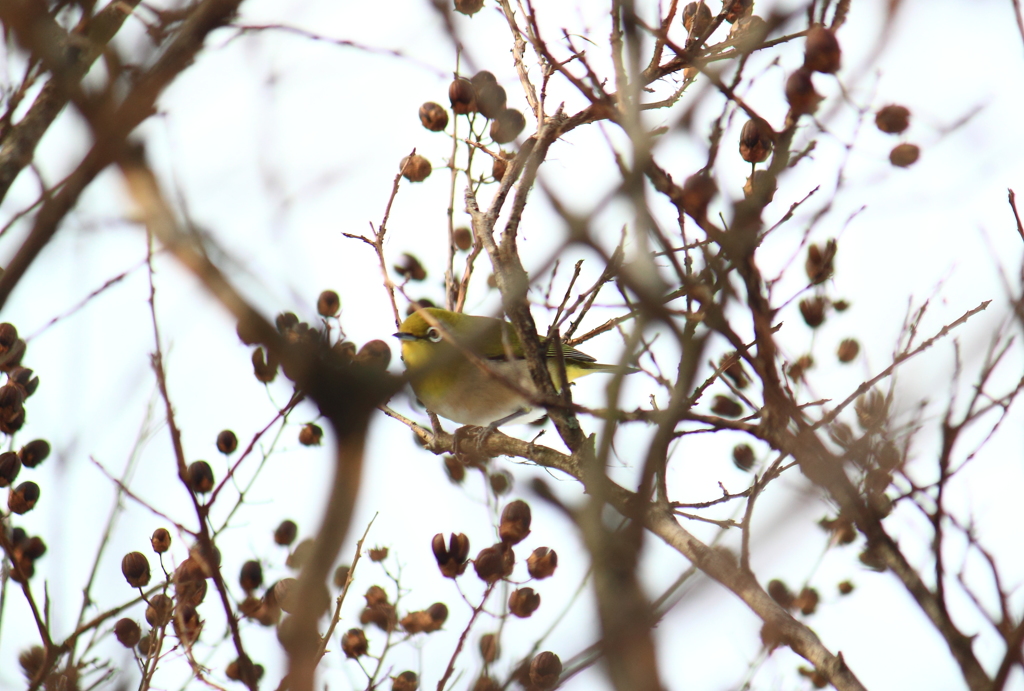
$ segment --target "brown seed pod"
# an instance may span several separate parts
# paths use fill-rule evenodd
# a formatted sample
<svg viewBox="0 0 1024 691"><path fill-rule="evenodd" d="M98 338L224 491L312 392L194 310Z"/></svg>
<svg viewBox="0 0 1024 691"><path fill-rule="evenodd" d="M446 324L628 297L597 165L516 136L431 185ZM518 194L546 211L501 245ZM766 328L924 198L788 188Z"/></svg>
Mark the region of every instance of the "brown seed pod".
<svg viewBox="0 0 1024 691"><path fill-rule="evenodd" d="M163 594L156 594L149 600L145 615L148 623L153 627L158 627L165 626L170 620L173 610L174 604L171 598Z"/></svg>
<svg viewBox="0 0 1024 691"><path fill-rule="evenodd" d="M504 144L514 141L518 135L522 132L526 124L525 118L521 111L514 109L505 109L496 115L492 120L490 128L490 136L495 143Z"/></svg>
<svg viewBox="0 0 1024 691"><path fill-rule="evenodd" d="M494 74L486 70L481 70L472 77L471 76L470 81L475 90L478 90L487 85L497 85L497 80Z"/></svg>
<svg viewBox="0 0 1024 691"><path fill-rule="evenodd" d="M122 572L128 583L133 587L145 587L150 581L151 575L149 562L145 555L140 552L130 552L123 557L121 566Z"/></svg>
<svg viewBox="0 0 1024 691"><path fill-rule="evenodd" d="M479 552L474 562L474 568L479 578L488 583L492 583L511 574L514 566L515 560L513 550L504 543L499 543L490 547L485 548Z"/></svg>
<svg viewBox="0 0 1024 691"><path fill-rule="evenodd" d="M455 11L468 16L471 16L478 12L482 9L485 0L455 0L454 5Z"/></svg>
<svg viewBox="0 0 1024 691"><path fill-rule="evenodd" d="M240 681L251 687L255 685L264 676L264 669L262 665L256 664L254 665L248 656L242 656L229 663L225 669L225 674L228 678L236 681Z"/></svg>
<svg viewBox="0 0 1024 691"><path fill-rule="evenodd" d="M42 557L47 552L47 547L44 541L39 536L34 536L23 540L15 549L15 553L25 558L33 561Z"/></svg>
<svg viewBox="0 0 1024 691"><path fill-rule="evenodd" d="M323 436L323 429L311 422L303 426L300 430L298 437L299 443L304 446L319 446Z"/></svg>
<svg viewBox="0 0 1024 691"><path fill-rule="evenodd" d="M884 133L897 134L904 132L909 126L910 111L906 107L893 104L885 106L877 111L875 121L877 128Z"/></svg>
<svg viewBox="0 0 1024 691"><path fill-rule="evenodd" d="M368 553L369 559L374 562L380 562L386 559L389 553L389 549L386 547L377 547L369 550Z"/></svg>
<svg viewBox="0 0 1024 691"><path fill-rule="evenodd" d="M451 107L454 113L458 115L465 115L476 111L476 106L475 91L471 82L467 79L458 76L450 85L448 91Z"/></svg>
<svg viewBox="0 0 1024 691"><path fill-rule="evenodd" d="M473 236L469 228L464 227L460 227L453 230L453 240L456 247L462 251L467 251L472 247L473 241Z"/></svg>
<svg viewBox="0 0 1024 691"><path fill-rule="evenodd" d="M507 170L509 158L505 156L505 152L500 152L502 153L492 159L492 177L496 183L502 181Z"/></svg>
<svg viewBox="0 0 1024 691"><path fill-rule="evenodd" d="M754 466L756 460L754 451L750 445L742 443L737 445L733 448L732 455L734 465L739 469L745 471L750 471Z"/></svg>
<svg viewBox="0 0 1024 691"><path fill-rule="evenodd" d="M843 363L847 363L851 362L858 356L860 348L858 341L852 338L848 338L841 341L837 349L837 356L839 361Z"/></svg>
<svg viewBox="0 0 1024 691"><path fill-rule="evenodd" d="M152 640L151 636L148 634L142 637L138 645L138 649L140 654L144 657L148 657L149 656Z"/></svg>
<svg viewBox="0 0 1024 691"><path fill-rule="evenodd" d="M743 189L745 199L751 199L756 203L760 205L766 205L772 201L777 190L777 178L772 174L765 170L756 170L747 179Z"/></svg>
<svg viewBox="0 0 1024 691"><path fill-rule="evenodd" d="M829 29L820 25L816 25L809 30L806 38L805 51L805 68L817 72L833 74L839 70L841 65L841 50L834 33Z"/></svg>
<svg viewBox="0 0 1024 691"><path fill-rule="evenodd" d="M419 108L419 118L423 127L433 132L439 132L444 130L448 124L449 118L447 111L439 104L435 102L426 102Z"/></svg>
<svg viewBox="0 0 1024 691"><path fill-rule="evenodd" d="M39 500L39 485L34 482L24 482L11 489L7 497L7 508L16 514L25 514L29 513Z"/></svg>
<svg viewBox="0 0 1024 691"><path fill-rule="evenodd" d="M205 494L211 492L215 485L215 483L212 467L205 461L200 460L192 463L188 466L187 473L188 482L190 489L197 494Z"/></svg>
<svg viewBox="0 0 1024 691"><path fill-rule="evenodd" d="M702 36L711 25L713 18L710 8L706 5L704 1L698 2L690 2L684 8L682 14L682 22L684 27L691 36Z"/></svg>
<svg viewBox="0 0 1024 691"><path fill-rule="evenodd" d="M336 588L343 589L347 584L351 568L349 565L339 565L335 570L333 576L332 581Z"/></svg>
<svg viewBox="0 0 1024 691"><path fill-rule="evenodd" d="M413 154L402 159L400 163L400 169L402 176L411 182L421 182L427 178L432 173L432 167L429 161L424 157L418 154Z"/></svg>
<svg viewBox="0 0 1024 691"><path fill-rule="evenodd" d="M422 281L427 277L427 273L418 259L414 256L408 253L403 253L400 258L399 262L394 265L394 269L396 273L405 278L416 281Z"/></svg>
<svg viewBox="0 0 1024 691"><path fill-rule="evenodd" d="M279 363L274 355L268 353L265 360L264 350L262 346L258 346L252 355L252 362L255 376L257 380L263 383L271 383L276 377Z"/></svg>
<svg viewBox="0 0 1024 691"><path fill-rule="evenodd" d="M19 664L28 680L33 681L37 681L46 664L46 654L44 650L41 646L34 646L21 652L18 658Z"/></svg>
<svg viewBox="0 0 1024 691"><path fill-rule="evenodd" d="M170 547L172 539L168 530L164 528L157 528L153 533L151 537L151 545L155 553L164 553L168 551Z"/></svg>
<svg viewBox="0 0 1024 691"><path fill-rule="evenodd" d="M776 579L772 579L767 585L767 591L770 597L780 605L787 609L791 609L793 605L794 596L783 581Z"/></svg>
<svg viewBox="0 0 1024 691"><path fill-rule="evenodd" d="M558 683L562 670L562 663L557 655L546 650L534 657L530 664L529 677L531 683L543 691L554 688Z"/></svg>
<svg viewBox="0 0 1024 691"><path fill-rule="evenodd" d="M888 403L884 394L876 388L858 398L855 404L855 409L859 425L865 430L871 430L882 424L888 416Z"/></svg>
<svg viewBox="0 0 1024 691"><path fill-rule="evenodd" d="M10 348L18 339L18 332L15 326L10 323L5 322L0 324L0 352Z"/></svg>
<svg viewBox="0 0 1024 691"><path fill-rule="evenodd" d="M283 520L274 531L274 540L276 544L284 546L292 545L297 536L297 526L295 522L290 520Z"/></svg>
<svg viewBox="0 0 1024 691"><path fill-rule="evenodd" d="M366 592L364 596L367 606L373 606L381 604L388 604L388 597L386 591L381 587L373 584Z"/></svg>
<svg viewBox="0 0 1024 691"><path fill-rule="evenodd" d="M547 578L553 575L558 563L557 553L549 548L545 547L540 547L535 549L531 555L527 558L527 565L530 576L535 579L540 580Z"/></svg>
<svg viewBox="0 0 1024 691"><path fill-rule="evenodd" d="M476 103L480 113L485 117L492 120L497 118L507 107L507 96L504 88L496 83L478 85L474 85L476 96Z"/></svg>
<svg viewBox="0 0 1024 691"><path fill-rule="evenodd" d="M479 650L481 657L486 664L492 664L500 655L500 650L497 635L493 633L489 633L482 636L479 641Z"/></svg>
<svg viewBox="0 0 1024 691"><path fill-rule="evenodd" d="M410 671L406 671L392 678L392 691L417 691L419 684L417 673Z"/></svg>
<svg viewBox="0 0 1024 691"><path fill-rule="evenodd" d="M386 371L392 357L390 347L386 342L376 339L368 342L362 347L353 359L353 364L373 371L382 372Z"/></svg>
<svg viewBox="0 0 1024 691"><path fill-rule="evenodd" d="M360 615L360 621L364 626L372 624L386 632L393 630L398 622L396 612L394 606L386 602L369 605L363 609Z"/></svg>
<svg viewBox="0 0 1024 691"><path fill-rule="evenodd" d="M0 453L0 488L10 486L14 481L22 468L22 463L18 453L12 452Z"/></svg>
<svg viewBox="0 0 1024 691"><path fill-rule="evenodd" d="M137 622L129 618L122 618L115 623L113 631L118 641L126 648L133 648L138 644L141 639L141 629Z"/></svg>
<svg viewBox="0 0 1024 691"><path fill-rule="evenodd" d="M174 611L172 621L175 634L181 641L187 644L192 644L198 639L202 626L202 622L195 607L190 604L179 604Z"/></svg>
<svg viewBox="0 0 1024 691"><path fill-rule="evenodd" d="M8 348L0 355L0 371L9 372L20 366L22 359L24 356L27 346L26 342L19 338Z"/></svg>
<svg viewBox="0 0 1024 691"><path fill-rule="evenodd" d="M810 615L814 613L820 600L818 592L814 588L804 587L792 602L792 608L799 610L805 615Z"/></svg>
<svg viewBox="0 0 1024 691"><path fill-rule="evenodd" d="M346 657L354 659L367 654L368 650L368 643L363 629L354 628L342 635L342 649Z"/></svg>
<svg viewBox="0 0 1024 691"><path fill-rule="evenodd" d="M501 470L491 473L488 477L489 484L493 493L497 496L502 496L510 492L512 488L512 476L506 471Z"/></svg>
<svg viewBox="0 0 1024 691"><path fill-rule="evenodd" d="M310 538L306 538L297 545L288 556L286 560L286 566L294 570L299 570L304 567L313 553L315 545L314 539Z"/></svg>
<svg viewBox="0 0 1024 691"><path fill-rule="evenodd" d="M682 204L686 213L699 222L705 219L708 206L718 192L718 186L712 177L704 172L699 172L688 177L684 183L682 191Z"/></svg>
<svg viewBox="0 0 1024 691"><path fill-rule="evenodd" d="M768 32L768 26L764 19L756 15L748 15L738 19L729 30L728 39L735 42L737 50L744 52L751 51L764 41Z"/></svg>
<svg viewBox="0 0 1024 691"><path fill-rule="evenodd" d="M789 377L794 381L802 379L807 370L813 367L814 363L813 357L809 355L802 355L794 362L789 365L786 371Z"/></svg>
<svg viewBox="0 0 1024 691"><path fill-rule="evenodd" d="M832 519L825 518L819 521L818 525L830 533L832 542L841 545L847 545L853 543L857 538L857 531L852 521L842 516Z"/></svg>
<svg viewBox="0 0 1024 691"><path fill-rule="evenodd" d="M22 406L25 398L23 389L16 385L9 383L0 387L0 409L7 411L16 410Z"/></svg>
<svg viewBox="0 0 1024 691"><path fill-rule="evenodd" d="M501 686L494 678L487 676L480 676L474 683L472 687L472 691L500 691Z"/></svg>
<svg viewBox="0 0 1024 691"><path fill-rule="evenodd" d="M239 580L241 588L247 593L251 593L260 587L263 582L263 574L262 567L259 561L253 560L248 560L242 566L240 572Z"/></svg>
<svg viewBox="0 0 1024 691"><path fill-rule="evenodd" d="M739 143L739 151L743 160L752 163L760 163L766 161L772 150L774 138L774 133L768 123L762 119L749 119L742 128Z"/></svg>
<svg viewBox="0 0 1024 691"><path fill-rule="evenodd" d="M511 594L508 601L509 611L514 615L520 618L529 618L535 610L539 608L540 602L540 595L536 593L533 589L528 587L514 590Z"/></svg>
<svg viewBox="0 0 1024 691"><path fill-rule="evenodd" d="M278 581L269 589L273 591L273 600L283 611L290 614L294 612L297 605L296 597L298 590L298 583L297 579L288 577Z"/></svg>
<svg viewBox="0 0 1024 691"><path fill-rule="evenodd" d="M898 167L908 167L917 161L920 155L920 148L916 145L908 143L903 143L898 145L891 150L889 158L892 165Z"/></svg>
<svg viewBox="0 0 1024 691"><path fill-rule="evenodd" d="M798 116L812 114L817 111L818 105L824 99L816 91L811 78L812 70L802 67L793 73L787 80L785 88L785 96L793 115Z"/></svg>
<svg viewBox="0 0 1024 691"><path fill-rule="evenodd" d="M854 590L854 586L852 582L848 580L846 580L839 583L837 587L841 595L846 595L850 594Z"/></svg>
<svg viewBox="0 0 1024 691"><path fill-rule="evenodd" d="M292 312L281 312L275 318L275 325L280 334L284 334L288 331L295 328L300 323L298 317Z"/></svg>
<svg viewBox="0 0 1024 691"><path fill-rule="evenodd" d="M36 439L23 446L19 453L20 458L23 465L28 468L35 468L49 456L51 448L48 442L43 439Z"/></svg>
<svg viewBox="0 0 1024 691"><path fill-rule="evenodd" d="M715 414L723 417L736 418L740 417L743 413L743 408L740 403L729 397L722 395L716 395L713 400L711 409Z"/></svg>
<svg viewBox="0 0 1024 691"><path fill-rule="evenodd" d="M337 315L340 309L340 298L337 292L333 290L325 290L318 296L317 309L319 315L325 318L333 317Z"/></svg>
<svg viewBox="0 0 1024 691"><path fill-rule="evenodd" d="M837 250L835 239L829 239L822 249L816 244L809 245L805 265L805 271L808 278L813 285L821 284L830 278L834 272L834 261Z"/></svg>
<svg viewBox="0 0 1024 691"><path fill-rule="evenodd" d="M229 455L237 449L238 441L236 436L232 430L223 430L217 435L216 444L218 451L225 455Z"/></svg>
<svg viewBox="0 0 1024 691"><path fill-rule="evenodd" d="M530 527L532 519L532 513L528 504L521 500L516 500L506 505L502 513L499 528L499 536L503 542L512 545L518 544L530 534Z"/></svg>
<svg viewBox="0 0 1024 691"><path fill-rule="evenodd" d="M448 578L455 578L466 570L470 546L468 537L464 534L451 534L446 548L443 534L439 533L432 538L431 547L442 575Z"/></svg>
<svg viewBox="0 0 1024 691"><path fill-rule="evenodd" d="M799 304L799 310L806 324L812 328L816 328L824 323L826 315L826 302L824 298L817 296L817 297L802 299Z"/></svg>
<svg viewBox="0 0 1024 691"><path fill-rule="evenodd" d="M885 472L891 473L898 469L902 464L903 460L902 454L892 441L886 441L881 445L876 454L876 461L879 468Z"/></svg>
<svg viewBox="0 0 1024 691"><path fill-rule="evenodd" d="M723 355L719 362L723 372L732 382L737 388L743 389L750 385L750 381L744 369L738 354L734 350Z"/></svg>
<svg viewBox="0 0 1024 691"><path fill-rule="evenodd" d="M751 13L753 9L753 0L724 0L722 10L725 14L725 20L730 23L734 23L739 19Z"/></svg>

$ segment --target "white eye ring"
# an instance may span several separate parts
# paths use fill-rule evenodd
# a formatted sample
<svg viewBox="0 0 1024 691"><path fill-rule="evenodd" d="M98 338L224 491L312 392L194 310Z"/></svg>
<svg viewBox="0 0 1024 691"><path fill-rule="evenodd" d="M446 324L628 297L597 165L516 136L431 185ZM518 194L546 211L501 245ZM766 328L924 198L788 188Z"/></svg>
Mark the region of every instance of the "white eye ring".
<svg viewBox="0 0 1024 691"><path fill-rule="evenodd" d="M440 332L434 327L429 327L426 333L426 336L431 342L435 343L439 343L442 339Z"/></svg>

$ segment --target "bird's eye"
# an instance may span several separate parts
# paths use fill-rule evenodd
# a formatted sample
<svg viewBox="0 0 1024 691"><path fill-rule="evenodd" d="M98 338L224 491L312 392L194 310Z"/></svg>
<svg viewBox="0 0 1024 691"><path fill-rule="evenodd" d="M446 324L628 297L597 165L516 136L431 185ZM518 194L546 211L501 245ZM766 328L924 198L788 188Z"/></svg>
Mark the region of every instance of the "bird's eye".
<svg viewBox="0 0 1024 691"><path fill-rule="evenodd" d="M441 341L442 337L439 331L434 327L430 327L426 333L427 338L432 342L437 343Z"/></svg>

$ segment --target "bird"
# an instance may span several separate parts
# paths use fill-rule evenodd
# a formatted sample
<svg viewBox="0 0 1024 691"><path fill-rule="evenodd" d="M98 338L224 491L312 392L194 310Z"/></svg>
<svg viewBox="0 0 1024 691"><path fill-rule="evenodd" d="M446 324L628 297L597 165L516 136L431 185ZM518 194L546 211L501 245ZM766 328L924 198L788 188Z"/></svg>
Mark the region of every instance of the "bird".
<svg viewBox="0 0 1024 691"><path fill-rule="evenodd" d="M542 416L545 411L535 409L534 404L516 388L534 394L538 392L530 374L523 349L512 325L501 318L468 315L437 308L422 308L407 317L394 335L401 340L402 354L414 393L429 411L460 424L494 428L509 422L528 422ZM591 356L564 344L562 350L567 382L595 372L632 374L637 369L599 363ZM478 356L500 377L516 385L512 388L486 372L448 339ZM557 389L559 381L558 365L553 342L547 349L547 365Z"/></svg>

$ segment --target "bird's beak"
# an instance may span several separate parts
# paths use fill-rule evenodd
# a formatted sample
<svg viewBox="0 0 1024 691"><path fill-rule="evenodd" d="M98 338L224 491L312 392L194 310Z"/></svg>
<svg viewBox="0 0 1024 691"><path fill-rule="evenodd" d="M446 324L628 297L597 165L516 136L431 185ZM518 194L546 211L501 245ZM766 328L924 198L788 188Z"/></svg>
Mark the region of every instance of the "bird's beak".
<svg viewBox="0 0 1024 691"><path fill-rule="evenodd" d="M402 341L414 341L418 338L413 334L402 332L397 332L392 335Z"/></svg>

